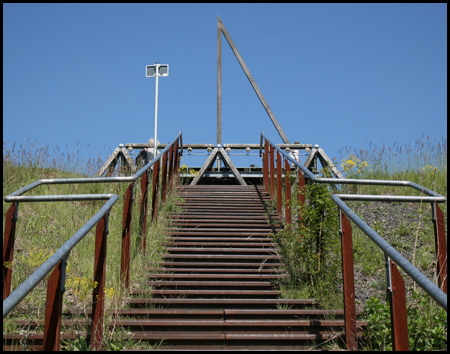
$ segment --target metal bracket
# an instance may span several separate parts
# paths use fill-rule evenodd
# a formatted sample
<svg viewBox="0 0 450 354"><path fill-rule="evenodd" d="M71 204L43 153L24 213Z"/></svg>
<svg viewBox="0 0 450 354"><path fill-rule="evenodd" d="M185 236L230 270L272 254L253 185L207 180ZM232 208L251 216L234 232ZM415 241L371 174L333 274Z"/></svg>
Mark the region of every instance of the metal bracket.
<svg viewBox="0 0 450 354"><path fill-rule="evenodd" d="M214 149L205 162L201 168L198 174L191 183L191 185L196 185L203 176L206 171L211 168L216 158L217 159L221 159L227 167L229 167L237 181L238 181L240 185L248 185L244 180L239 172L234 165L224 149L219 145Z"/></svg>
<svg viewBox="0 0 450 354"><path fill-rule="evenodd" d="M384 254L386 271L386 283L387 293L392 293L392 279L390 262L390 258L385 252Z"/></svg>
<svg viewBox="0 0 450 354"><path fill-rule="evenodd" d="M62 267L61 272L61 292L64 293L65 293L66 289L65 290L66 272L67 263L70 252L69 250L63 258L61 262Z"/></svg>
<svg viewBox="0 0 450 354"><path fill-rule="evenodd" d="M18 219L18 210L19 204L20 203L16 202L16 206L14 211L13 222L16 222Z"/></svg>

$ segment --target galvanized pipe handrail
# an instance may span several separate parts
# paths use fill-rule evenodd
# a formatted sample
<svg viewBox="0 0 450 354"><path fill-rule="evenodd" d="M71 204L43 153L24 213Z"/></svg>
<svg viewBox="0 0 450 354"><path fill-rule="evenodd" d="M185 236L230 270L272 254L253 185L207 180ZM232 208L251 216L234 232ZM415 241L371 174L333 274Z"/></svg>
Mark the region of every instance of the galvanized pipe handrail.
<svg viewBox="0 0 450 354"><path fill-rule="evenodd" d="M45 262L29 277L11 294L3 301L3 318L5 318L16 305L41 281L45 276L51 272L54 268L72 249L99 221L111 208L118 199L119 197L115 194L102 194L102 199L109 199L98 212L85 224L65 243Z"/></svg>
<svg viewBox="0 0 450 354"><path fill-rule="evenodd" d="M374 243L398 265L416 282L434 299L447 311L447 295L437 286L407 260L386 241L379 235L366 223L353 212L351 208L339 198L336 194L331 196L331 197L338 207L343 210L346 214L365 234L371 238Z"/></svg>
<svg viewBox="0 0 450 354"><path fill-rule="evenodd" d="M341 209L347 214L364 233L370 237L381 250L387 254L415 281L442 307L447 311L447 295L437 286L426 277L408 261L362 220L345 204L341 198L345 199L360 200L395 201L423 201L441 203L446 201L445 197L413 182L405 181L362 180L354 179L345 179L319 178L301 164L275 145L261 132L261 149L263 138L287 159L302 171L315 183L352 184L382 185L397 186L406 186L411 187L431 196L432 197L415 197L409 198L405 196L399 196L399 198L391 198L394 196L364 196L368 198L363 200L363 196L355 196L334 194L331 198L337 205Z"/></svg>
<svg viewBox="0 0 450 354"><path fill-rule="evenodd" d="M5 202L25 201L24 199L20 200L19 196L41 185L50 184L65 184L88 183L109 183L113 182L117 183L124 182L133 182L137 180L140 176L163 156L165 152L169 150L170 148L179 137L180 139L182 135L181 130L177 137L160 152L155 158L150 161L132 176L124 177L103 177L81 178L48 179L42 179L34 182L10 194L4 198ZM32 201L39 201L40 196Z"/></svg>

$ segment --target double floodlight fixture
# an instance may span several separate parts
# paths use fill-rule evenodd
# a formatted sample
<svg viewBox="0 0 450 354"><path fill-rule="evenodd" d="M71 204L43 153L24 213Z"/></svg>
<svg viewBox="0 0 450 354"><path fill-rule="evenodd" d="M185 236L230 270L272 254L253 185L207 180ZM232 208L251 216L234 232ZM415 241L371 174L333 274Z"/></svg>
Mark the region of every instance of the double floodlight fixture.
<svg viewBox="0 0 450 354"><path fill-rule="evenodd" d="M166 64L159 64L157 61L155 65L146 65L146 77L156 77L155 100L155 119L154 142L154 155L156 158L157 150L157 123L158 101L158 77L165 77L169 75L169 66Z"/></svg>

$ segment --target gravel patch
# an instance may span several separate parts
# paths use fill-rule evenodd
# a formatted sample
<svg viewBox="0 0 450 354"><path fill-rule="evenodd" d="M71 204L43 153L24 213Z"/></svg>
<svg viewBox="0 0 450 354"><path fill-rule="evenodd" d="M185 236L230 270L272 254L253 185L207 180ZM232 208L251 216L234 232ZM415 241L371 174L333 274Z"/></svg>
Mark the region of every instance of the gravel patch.
<svg viewBox="0 0 450 354"><path fill-rule="evenodd" d="M434 257L434 235L430 244L430 234L433 235L433 225L431 221L431 205L422 205L414 203L393 203L371 202L350 205L357 215L371 227L412 264L415 257L416 267L430 279L434 277L435 262L431 261ZM362 310L370 297L375 296L382 299L386 294L386 274L383 257L380 250L380 268L375 274L367 275L363 273L361 264L355 264L355 294L358 310ZM414 282L400 269L404 279L407 297L411 295L414 288ZM418 260L418 254L427 256L429 261L421 264L428 264L426 268L420 266ZM368 237L361 232L357 232L358 237ZM357 228L352 222L354 235ZM421 232L417 234L418 225Z"/></svg>

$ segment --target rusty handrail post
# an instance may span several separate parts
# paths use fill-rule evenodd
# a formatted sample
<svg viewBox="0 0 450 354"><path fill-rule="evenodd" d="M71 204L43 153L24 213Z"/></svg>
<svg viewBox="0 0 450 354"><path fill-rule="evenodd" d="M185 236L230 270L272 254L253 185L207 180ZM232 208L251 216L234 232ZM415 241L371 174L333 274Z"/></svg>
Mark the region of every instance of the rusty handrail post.
<svg viewBox="0 0 450 354"><path fill-rule="evenodd" d="M121 269L121 278L122 284L126 290L129 288L130 268L130 252L131 230L132 208L133 184L131 182L129 186L124 194L124 206L123 217L122 240Z"/></svg>
<svg viewBox="0 0 450 354"><path fill-rule="evenodd" d="M43 351L60 351L61 321L63 298L65 279L65 272L68 254L67 254L64 259L59 262L56 266L48 279L44 326Z"/></svg>
<svg viewBox="0 0 450 354"><path fill-rule="evenodd" d="M177 141L176 148L177 146L177 156L176 165L177 177L179 177L180 171L180 165L181 157L183 154L182 139L180 139L180 142Z"/></svg>
<svg viewBox="0 0 450 354"><path fill-rule="evenodd" d="M267 141L265 140L264 146L263 163L263 177L265 190L268 194L269 192L269 175L268 171L269 167L268 165L269 151L269 145Z"/></svg>
<svg viewBox="0 0 450 354"><path fill-rule="evenodd" d="M438 284L439 288L447 294L447 251L445 229L445 222L444 215L437 203L431 203L432 211L432 215L434 227L435 238L436 256L437 260L436 264L437 270Z"/></svg>
<svg viewBox="0 0 450 354"><path fill-rule="evenodd" d="M391 332L393 347L393 351L409 351L408 329L407 316L406 301L405 284L401 275L393 261L385 254L387 273L387 291L390 304L391 326Z"/></svg>
<svg viewBox="0 0 450 354"><path fill-rule="evenodd" d="M263 152L262 155L262 180L263 188L266 192L267 191L266 176L266 164L265 166L266 161L265 161L266 159L265 154L266 156L266 152Z"/></svg>
<svg viewBox="0 0 450 354"><path fill-rule="evenodd" d="M95 253L94 266L94 284L97 284L93 290L92 324L91 333L91 350L100 350L103 342L103 326L104 312L105 294L104 290L105 286L106 260L107 239L108 231L108 221L109 213L108 211L98 223L96 229Z"/></svg>
<svg viewBox="0 0 450 354"><path fill-rule="evenodd" d="M269 144L269 163L270 167L269 169L270 189L270 195L271 199L273 199L275 192L275 186L274 163L274 153L275 151L271 144L270 146Z"/></svg>
<svg viewBox="0 0 450 354"><path fill-rule="evenodd" d="M177 139L174 144L174 152L173 169L173 173L175 178L177 178L179 173L179 168L178 164L179 160L178 141Z"/></svg>
<svg viewBox="0 0 450 354"><path fill-rule="evenodd" d="M342 250L342 266L343 282L344 304L344 311L345 333L347 349L353 351L357 350L356 314L355 292L354 279L353 254L352 228L344 212L340 209L340 227Z"/></svg>
<svg viewBox="0 0 450 354"><path fill-rule="evenodd" d="M7 212L5 218L5 231L4 235L3 258L3 301L9 296L11 291L12 271L12 267L14 251L15 237L15 233L18 211L19 203L13 202Z"/></svg>
<svg viewBox="0 0 450 354"><path fill-rule="evenodd" d="M159 187L158 189L159 179L159 160L154 164L153 175L153 182L152 203L152 222L155 222L157 219L158 197L158 193Z"/></svg>
<svg viewBox="0 0 450 354"><path fill-rule="evenodd" d="M166 152L163 157L162 162L162 169L161 175L162 179L161 184L161 199L162 203L164 203L166 198L166 194L167 168L168 152Z"/></svg>
<svg viewBox="0 0 450 354"><path fill-rule="evenodd" d="M168 187L169 191L172 190L173 186L173 161L174 155L173 146L172 144L169 150L169 158L168 165L169 163L168 180Z"/></svg>
<svg viewBox="0 0 450 354"><path fill-rule="evenodd" d="M305 205L306 202L305 187L306 182L302 172L300 169L297 169L298 175L298 199L299 203L298 214L298 220L299 224L303 221L303 217L301 208Z"/></svg>
<svg viewBox="0 0 450 354"><path fill-rule="evenodd" d="M143 175L141 181L141 191L142 197L141 195L140 216L140 230L139 234L140 238L140 249L145 253L146 244L147 218L148 195L149 175L149 169Z"/></svg>
<svg viewBox="0 0 450 354"><path fill-rule="evenodd" d="M291 205L291 183L290 178L291 170L290 165L287 159L285 159L285 208L286 220L286 224L292 224L292 217L290 203Z"/></svg>
<svg viewBox="0 0 450 354"><path fill-rule="evenodd" d="M279 215L281 216L282 214L282 201L283 203L282 196L282 163L281 156L277 150L277 210Z"/></svg>

